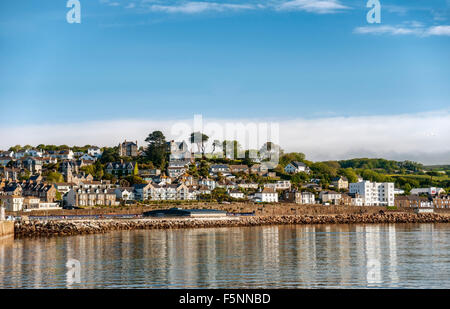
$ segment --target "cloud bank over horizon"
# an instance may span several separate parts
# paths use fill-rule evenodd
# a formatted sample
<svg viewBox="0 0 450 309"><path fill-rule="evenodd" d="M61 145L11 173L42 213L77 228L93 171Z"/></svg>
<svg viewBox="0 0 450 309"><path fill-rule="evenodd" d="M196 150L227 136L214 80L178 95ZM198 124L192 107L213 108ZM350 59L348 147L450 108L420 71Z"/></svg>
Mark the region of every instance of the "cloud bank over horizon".
<svg viewBox="0 0 450 309"><path fill-rule="evenodd" d="M412 160L427 164L450 164L450 111L442 111L428 113L382 116L333 117L313 119L266 120L250 119L203 119L204 128L212 124L225 128L227 124L244 125L263 123L276 123L279 127L279 145L287 152L304 152L308 160L317 161L347 159L361 157L383 158L397 160ZM186 128L185 132L195 131L192 119L182 120L152 120L130 119L90 122L77 122L62 124L51 124L0 127L0 149L7 149L14 145L65 144L70 146L79 145L115 146L124 140L137 140L140 146L144 144L145 137L154 130L161 130L168 140L186 138L186 134L181 134L175 129ZM215 139L230 138L211 133L210 144ZM259 144L264 143L266 139L260 139ZM237 138L243 145L247 143ZM210 133L205 129L205 133Z"/></svg>

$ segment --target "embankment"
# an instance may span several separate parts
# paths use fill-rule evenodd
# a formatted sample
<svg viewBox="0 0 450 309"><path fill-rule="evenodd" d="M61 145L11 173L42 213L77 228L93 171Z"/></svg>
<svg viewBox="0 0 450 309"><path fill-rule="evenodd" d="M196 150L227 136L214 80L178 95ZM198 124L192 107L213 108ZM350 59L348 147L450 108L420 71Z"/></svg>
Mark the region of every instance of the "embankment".
<svg viewBox="0 0 450 309"><path fill-rule="evenodd" d="M10 221L0 221L0 237L9 235L13 235L14 233L14 222Z"/></svg>
<svg viewBox="0 0 450 309"><path fill-rule="evenodd" d="M66 221L19 221L15 223L15 233L16 237L54 236L61 236L105 233L110 231L125 230L166 229L195 228L234 227L273 225L312 224L371 224L394 223L450 223L450 216L445 214L424 214L402 213L369 214L349 214L327 215L315 215L261 216L220 219L196 219L188 218L144 219L118 220L88 220Z"/></svg>
<svg viewBox="0 0 450 309"><path fill-rule="evenodd" d="M376 206L337 206L333 205L329 206L317 205L302 205L291 203L263 204L245 203L220 204L216 203L203 203L199 202L194 204L183 204L179 205L173 204L149 205L116 207L98 207L91 209L61 210L46 210L18 213L6 213L9 215L41 216L84 215L132 214L141 214L148 211L166 209L173 207L179 207L187 209L216 209L226 211L230 213L253 212L258 216L287 215L319 215L377 213L381 210L386 211L386 207ZM402 208L391 212L413 212L412 208ZM450 209L436 209L435 212L445 212L450 213Z"/></svg>

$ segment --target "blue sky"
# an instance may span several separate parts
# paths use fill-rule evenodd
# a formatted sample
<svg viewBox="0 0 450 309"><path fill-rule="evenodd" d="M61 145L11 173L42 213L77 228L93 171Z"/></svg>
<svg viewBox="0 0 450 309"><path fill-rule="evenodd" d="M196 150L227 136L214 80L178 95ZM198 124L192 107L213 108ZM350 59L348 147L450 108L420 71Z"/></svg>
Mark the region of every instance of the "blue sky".
<svg viewBox="0 0 450 309"><path fill-rule="evenodd" d="M366 0L244 0L240 1L126 0L80 0L82 24L67 24L66 19L66 0L1 0L0 7L0 127L16 127L128 119L151 120L185 119L197 114L212 118L227 119L253 118L260 119L313 119L331 117L354 117L413 114L428 112L448 113L450 105L450 0L381 1L382 20L380 25L367 24Z"/></svg>

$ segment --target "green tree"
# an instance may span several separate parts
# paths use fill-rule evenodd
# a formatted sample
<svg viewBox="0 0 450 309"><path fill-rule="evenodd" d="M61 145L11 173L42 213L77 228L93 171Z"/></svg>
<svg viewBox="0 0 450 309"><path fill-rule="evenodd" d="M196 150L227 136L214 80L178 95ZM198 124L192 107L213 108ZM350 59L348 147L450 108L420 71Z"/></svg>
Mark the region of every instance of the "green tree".
<svg viewBox="0 0 450 309"><path fill-rule="evenodd" d="M404 187L405 194L410 194L410 192L412 189L411 185L408 183L406 183Z"/></svg>
<svg viewBox="0 0 450 309"><path fill-rule="evenodd" d="M297 161L302 162L306 159L305 154L301 153L294 152L290 153L287 153L280 156L280 159L279 164L283 166L284 167L288 164L293 161Z"/></svg>
<svg viewBox="0 0 450 309"><path fill-rule="evenodd" d="M198 171L201 176L206 178L207 177L209 176L209 170L207 162L205 160L201 160L199 168L199 171Z"/></svg>
<svg viewBox="0 0 450 309"><path fill-rule="evenodd" d="M190 140L191 144L196 144L197 146L198 151L201 151L203 157L204 155L205 157L205 145L209 139L210 138L206 135L200 132L193 132L192 134L191 132Z"/></svg>
<svg viewBox="0 0 450 309"><path fill-rule="evenodd" d="M59 183L64 181L63 175L58 172L53 171L49 173L46 178L48 183Z"/></svg>
<svg viewBox="0 0 450 309"><path fill-rule="evenodd" d="M22 148L21 145L17 145L12 147L11 148L10 146L9 151L12 151L16 153L20 151L21 151Z"/></svg>
<svg viewBox="0 0 450 309"><path fill-rule="evenodd" d="M104 164L111 162L116 162L120 160L119 154L118 147L114 147L112 148L104 148L103 153L100 159L100 162Z"/></svg>
<svg viewBox="0 0 450 309"><path fill-rule="evenodd" d="M92 174L90 175L94 176L96 171L95 170L95 166L93 165L86 165L88 166L84 166L80 168L81 171L87 174Z"/></svg>
<svg viewBox="0 0 450 309"><path fill-rule="evenodd" d="M166 140L164 134L160 131L155 131L150 134L145 140L148 144L146 151L146 155L151 162L156 166L163 168L165 161L167 150Z"/></svg>
<svg viewBox="0 0 450 309"><path fill-rule="evenodd" d="M213 148L212 153L214 153L216 149L217 148L222 147L222 143L218 140L214 140L213 145L212 143Z"/></svg>
<svg viewBox="0 0 450 309"><path fill-rule="evenodd" d="M234 140L233 141L229 141L225 140L222 144L222 147L224 158L232 159L236 159L240 157L241 150L241 146L238 141Z"/></svg>
<svg viewBox="0 0 450 309"><path fill-rule="evenodd" d="M148 183L142 179L142 178L138 176L133 175L132 176L128 176L124 179L130 184L128 185L143 184Z"/></svg>
<svg viewBox="0 0 450 309"><path fill-rule="evenodd" d="M347 168L342 170L342 175L346 177L350 183L353 183L357 182L358 178L358 176L354 170L352 169L354 168Z"/></svg>
<svg viewBox="0 0 450 309"><path fill-rule="evenodd" d="M439 175L439 173L435 171L429 171L431 172L427 172L427 175L431 176L430 177L430 185L433 185L433 177L438 177Z"/></svg>
<svg viewBox="0 0 450 309"><path fill-rule="evenodd" d="M61 201L62 200L62 196L60 192L58 191L56 191L55 196L55 197L57 201Z"/></svg>
<svg viewBox="0 0 450 309"><path fill-rule="evenodd" d="M292 174L291 181L292 183L297 185L305 182L309 180L309 175L303 172L299 172L301 173L297 173L293 175Z"/></svg>
<svg viewBox="0 0 450 309"><path fill-rule="evenodd" d="M283 154L283 151L280 146L274 143L269 141L269 142L264 143L264 145L260 148L259 153L263 161L277 162L278 163L280 158Z"/></svg>

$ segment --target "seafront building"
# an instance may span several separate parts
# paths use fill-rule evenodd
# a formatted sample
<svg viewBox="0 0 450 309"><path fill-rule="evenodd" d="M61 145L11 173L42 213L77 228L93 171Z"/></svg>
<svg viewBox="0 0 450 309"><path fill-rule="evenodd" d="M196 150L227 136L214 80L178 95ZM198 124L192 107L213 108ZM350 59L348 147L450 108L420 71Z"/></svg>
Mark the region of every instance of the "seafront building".
<svg viewBox="0 0 450 309"><path fill-rule="evenodd" d="M381 183L366 181L355 183L351 183L349 187L349 193L354 194L359 194L364 200L364 206L394 206L395 195L394 192L394 183L384 182L386 183Z"/></svg>
<svg viewBox="0 0 450 309"><path fill-rule="evenodd" d="M136 204L144 204L153 201L192 201L196 200L213 201L228 201L245 200L256 202L278 203L280 198L283 202L306 205L369 206L382 206L417 207L414 205L432 205L437 208L450 208L450 198L442 188L413 188L410 196L405 197L405 191L394 188L394 183L381 183L365 181L358 175L358 182L349 184L348 178L339 173L336 178L325 177L315 170L311 176L310 164L298 161L291 161L280 169L269 169L261 160L245 164L244 160L229 161L212 159L195 160L187 143L171 141L166 143L166 162L158 166L139 157L144 151L138 149L137 142L123 141L117 149L88 146L83 149L64 149L48 151L37 149L29 149L17 151L0 151L0 194L2 202L9 211L48 209L62 206L73 207L108 206ZM108 159L101 157L107 153Z"/></svg>
<svg viewBox="0 0 450 309"><path fill-rule="evenodd" d="M254 200L260 202L274 203L278 203L278 193L272 188L267 188L266 186L266 188L259 190L261 191L256 192L254 196Z"/></svg>

